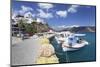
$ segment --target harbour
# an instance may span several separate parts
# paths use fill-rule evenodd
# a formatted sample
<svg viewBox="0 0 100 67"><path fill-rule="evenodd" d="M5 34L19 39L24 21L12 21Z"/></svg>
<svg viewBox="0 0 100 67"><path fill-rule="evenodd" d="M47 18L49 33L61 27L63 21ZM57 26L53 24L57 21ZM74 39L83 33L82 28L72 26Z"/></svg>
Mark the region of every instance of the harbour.
<svg viewBox="0 0 100 67"><path fill-rule="evenodd" d="M91 37L95 36L95 33L88 33L87 32L86 37L83 38L86 39L90 44L77 50L73 51L63 51L61 44L58 44L55 38L55 35L53 34L50 35L50 34L43 36L45 39L45 37L48 38L49 42L50 40L50 46L51 44L54 48L55 54L57 56L59 63L65 63L78 62L80 61L81 62L90 60L88 61L95 61L95 56L96 58L95 53L95 49L96 45L95 47L95 42L91 42L94 40L95 40L95 38L93 39L87 37L91 36L89 37L93 36ZM32 64L36 64L36 61L39 55L39 52L38 52L41 45L40 46L39 40L41 37L35 38L31 37L30 39L27 39L19 43L12 47L12 55L13 53L12 58L13 58L12 62L14 62L11 64L16 65L21 65ZM91 49L88 49L89 48ZM21 59L23 60L20 60Z"/></svg>
<svg viewBox="0 0 100 67"><path fill-rule="evenodd" d="M67 63L74 62L78 62L91 61L95 61L96 57L95 53L96 51L96 46L94 40L95 42L95 33L91 33L87 32L85 33L86 35L86 37L84 37L89 43L90 44L78 50L69 52L63 52L61 46L57 46L57 43L55 39L52 41L52 43L56 50L58 56L61 60L60 61L61 63L66 62L64 63L69 62ZM91 38L92 37L94 38ZM65 61L65 59L66 59L66 60Z"/></svg>

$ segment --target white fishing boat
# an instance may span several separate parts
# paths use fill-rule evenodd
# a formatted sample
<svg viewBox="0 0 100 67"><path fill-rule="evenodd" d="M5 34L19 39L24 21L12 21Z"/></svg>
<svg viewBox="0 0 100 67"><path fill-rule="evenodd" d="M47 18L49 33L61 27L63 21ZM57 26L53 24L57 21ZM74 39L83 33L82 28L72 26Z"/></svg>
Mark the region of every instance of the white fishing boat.
<svg viewBox="0 0 100 67"><path fill-rule="evenodd" d="M60 42L63 41L67 38L65 37L68 37L71 33L72 35L72 33L68 31L66 32L57 32L55 36L55 38L58 44L62 43Z"/></svg>
<svg viewBox="0 0 100 67"><path fill-rule="evenodd" d="M76 34L69 32L59 32L61 33L56 33L56 34L55 38L59 45L60 43L62 46L63 51L72 51L77 50L89 44L88 43L86 40L80 38L81 35L81 37L87 35L85 34Z"/></svg>

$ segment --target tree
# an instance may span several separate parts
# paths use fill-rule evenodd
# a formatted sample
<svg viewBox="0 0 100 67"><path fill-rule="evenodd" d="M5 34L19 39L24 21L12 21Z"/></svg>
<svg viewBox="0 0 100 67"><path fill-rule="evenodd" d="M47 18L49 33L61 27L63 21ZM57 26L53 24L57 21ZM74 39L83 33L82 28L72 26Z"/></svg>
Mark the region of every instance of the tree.
<svg viewBox="0 0 100 67"><path fill-rule="evenodd" d="M19 21L18 19L18 23L19 31L19 35L21 38L21 32L23 28L24 30L24 22L21 18Z"/></svg>
<svg viewBox="0 0 100 67"><path fill-rule="evenodd" d="M35 28L31 25L33 24L25 23L25 32L29 33L30 35L34 35L32 34L36 33L36 29L33 29Z"/></svg>

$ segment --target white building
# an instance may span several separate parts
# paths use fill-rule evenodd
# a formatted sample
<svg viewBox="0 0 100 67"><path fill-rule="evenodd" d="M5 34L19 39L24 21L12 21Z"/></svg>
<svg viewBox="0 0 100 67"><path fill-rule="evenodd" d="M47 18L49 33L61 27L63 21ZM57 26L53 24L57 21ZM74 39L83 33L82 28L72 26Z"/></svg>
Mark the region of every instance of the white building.
<svg viewBox="0 0 100 67"><path fill-rule="evenodd" d="M32 15L29 11L28 13L25 13L24 16L20 15L13 14L12 17L12 19L16 22L14 23L18 23L19 20L22 20L26 23L32 23L33 20Z"/></svg>
<svg viewBox="0 0 100 67"><path fill-rule="evenodd" d="M26 23L32 23L33 21L33 17L31 12L26 13L24 14L24 18L26 21Z"/></svg>
<svg viewBox="0 0 100 67"><path fill-rule="evenodd" d="M39 18L36 18L36 22L44 24L46 24L46 23L43 19Z"/></svg>

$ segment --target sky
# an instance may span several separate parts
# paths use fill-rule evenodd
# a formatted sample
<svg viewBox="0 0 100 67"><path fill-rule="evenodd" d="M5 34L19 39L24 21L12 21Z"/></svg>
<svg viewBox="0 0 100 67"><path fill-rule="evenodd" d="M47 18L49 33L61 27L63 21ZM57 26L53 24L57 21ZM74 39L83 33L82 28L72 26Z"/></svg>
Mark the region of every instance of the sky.
<svg viewBox="0 0 100 67"><path fill-rule="evenodd" d="M72 4L66 4L50 3L43 3L35 2L19 1L12 1L12 15L20 14L23 15L26 13L27 13L31 14L33 18L40 18L44 20L46 22L52 27L57 27L72 26L95 26L95 15L96 9L95 11L95 6L78 5Z"/></svg>

